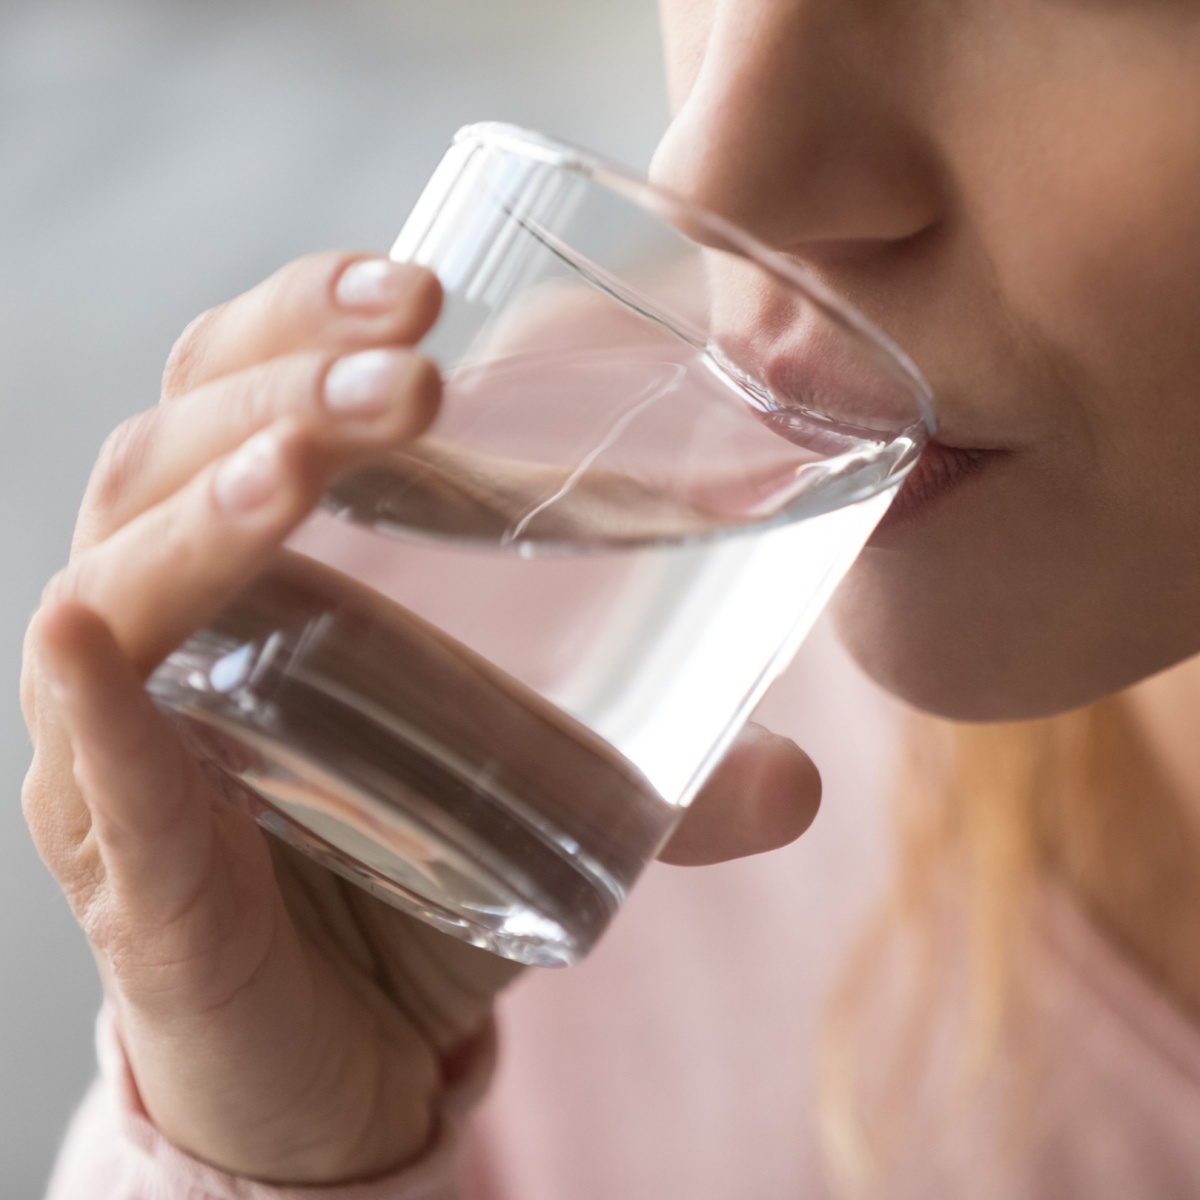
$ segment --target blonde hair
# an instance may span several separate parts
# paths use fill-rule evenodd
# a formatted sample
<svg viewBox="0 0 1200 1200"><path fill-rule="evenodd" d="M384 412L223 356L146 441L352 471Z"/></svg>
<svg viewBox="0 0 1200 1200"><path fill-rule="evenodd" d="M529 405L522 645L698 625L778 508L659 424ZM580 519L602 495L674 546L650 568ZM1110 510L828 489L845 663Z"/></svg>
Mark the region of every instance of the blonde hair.
<svg viewBox="0 0 1200 1200"><path fill-rule="evenodd" d="M913 1095L923 1086L938 1022L937 1002L965 972L966 1002L958 1038L956 1096L939 1098L945 1105L978 1087L993 1064L1014 996L1014 969L1019 962L1037 882L1047 871L1059 875L1119 940L1136 927L1137 916L1169 902L1163 867L1186 852L1187 839L1169 817L1137 801L1155 777L1127 703L1118 696L1051 719L1007 724L957 725L927 717L914 718L896 806L897 859L892 885L859 937L830 999L821 1056L822 1138L831 1184L845 1197L869 1196L904 1145ZM871 1049L871 1087L864 1084L864 1022L883 972L901 968L903 998L891 1014L882 1059Z"/></svg>

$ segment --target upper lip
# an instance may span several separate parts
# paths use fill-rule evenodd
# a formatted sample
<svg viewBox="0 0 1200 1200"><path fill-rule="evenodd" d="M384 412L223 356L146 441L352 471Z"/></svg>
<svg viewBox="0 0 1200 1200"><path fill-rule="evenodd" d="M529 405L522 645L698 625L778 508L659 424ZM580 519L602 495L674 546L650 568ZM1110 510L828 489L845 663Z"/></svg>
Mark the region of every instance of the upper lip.
<svg viewBox="0 0 1200 1200"><path fill-rule="evenodd" d="M816 363L810 354L782 351L769 357L762 375L774 395L785 401L789 399L850 425L859 425L874 430L896 433L909 429L923 419L917 397L902 377L878 370L871 373L867 384L856 388L845 372ZM936 425L929 438L930 443L952 450L990 452L1009 452L1017 447L1013 441L973 431L960 415L961 406L955 403L953 390L933 388Z"/></svg>
<svg viewBox="0 0 1200 1200"><path fill-rule="evenodd" d="M805 244L803 252L779 250L787 258L880 329L916 361L931 390L936 424L929 441L951 449L1012 452L1036 439L1027 406L997 397L993 387L978 388L972 376L955 379L938 370L939 353L925 354L931 345L921 334L931 331L910 306L897 307L896 298L903 293L903 282L894 278L886 284L862 265L877 261L882 248L915 250L928 243L935 226L899 243L892 239L837 241ZM810 337L792 332L796 326L766 306L759 315L764 318L760 333L747 337L748 348L759 354L767 382L787 396L790 385L807 378L826 394L836 396L838 369L823 365ZM1006 414L1020 427L1017 436L1011 435L1014 423ZM879 378L888 378L887 372L878 371Z"/></svg>
<svg viewBox="0 0 1200 1200"><path fill-rule="evenodd" d="M861 371L858 379L852 378L857 364L838 365L819 361L810 353L774 353L767 359L763 372L764 380L774 396L785 403L789 401L846 423L873 425L885 420L899 429L909 426L922 418L921 407L914 390L898 377L885 376L878 370Z"/></svg>
<svg viewBox="0 0 1200 1200"><path fill-rule="evenodd" d="M885 434L898 435L928 422L923 399L916 387L899 371L885 371L868 359L863 364L849 363L841 366L819 361L813 354L791 350L771 353L761 373L773 397L787 407L789 400L799 407L836 420L839 424ZM945 445L957 447L962 439L944 430L939 412L936 431L930 431L932 438ZM963 442L964 447L977 448L976 444Z"/></svg>
<svg viewBox="0 0 1200 1200"><path fill-rule="evenodd" d="M714 340L734 366L741 365L765 384L784 409L793 404L887 437L927 423L927 393L899 364L887 364L882 352L874 354L871 342L852 335L842 338L839 322L812 324L797 322L795 308L776 307L766 300L749 320L744 313L735 328L719 329ZM983 407L981 396L955 385L952 380L930 380L936 428L929 430L929 441L953 450L1007 452L1018 448L1021 442L997 427L1009 405Z"/></svg>

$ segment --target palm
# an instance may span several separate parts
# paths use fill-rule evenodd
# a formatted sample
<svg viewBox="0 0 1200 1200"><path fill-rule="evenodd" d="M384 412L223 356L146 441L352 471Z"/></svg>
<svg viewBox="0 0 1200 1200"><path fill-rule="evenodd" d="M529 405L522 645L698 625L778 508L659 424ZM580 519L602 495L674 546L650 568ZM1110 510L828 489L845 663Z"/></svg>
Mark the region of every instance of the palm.
<svg viewBox="0 0 1200 1200"><path fill-rule="evenodd" d="M323 1131L345 1177L394 1167L422 1147L405 1143L396 1131L424 1128L442 1077L445 1057L485 1028L494 996L520 968L456 940L388 906L264 833L228 796L229 787L189 757L184 761L185 784L210 812L211 837L197 839L196 882L173 912L158 912L152 929L141 923L108 949L110 958L122 964L117 993L141 1007L149 996L185 997L172 1015L177 1020L205 1019L203 1069L219 1083L222 1062L234 1062L239 1084L237 1111L220 1113L222 1157L232 1167L242 1158L238 1128L260 1130L265 1120L291 1128ZM155 1120L168 1129L211 1125L204 1115L178 1105L179 1076L142 1071L143 1096ZM207 1022L214 1011L231 1015L225 1024ZM245 1045L253 1046L254 1061L244 1058Z"/></svg>
<svg viewBox="0 0 1200 1200"><path fill-rule="evenodd" d="M443 1055L477 1032L488 1017L496 993L520 971L517 966L443 934L427 924L388 905L324 869L290 847L276 843L272 847L276 877L287 908L309 958L332 967L337 986L345 989L365 1015L388 1026L397 1023L412 1029L435 1054Z"/></svg>

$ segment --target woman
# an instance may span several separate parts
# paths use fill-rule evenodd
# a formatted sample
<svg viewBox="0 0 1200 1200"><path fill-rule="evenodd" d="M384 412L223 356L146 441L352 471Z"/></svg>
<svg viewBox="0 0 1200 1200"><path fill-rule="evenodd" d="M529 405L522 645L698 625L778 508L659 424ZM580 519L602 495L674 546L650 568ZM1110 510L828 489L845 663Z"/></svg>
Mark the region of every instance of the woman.
<svg viewBox="0 0 1200 1200"><path fill-rule="evenodd" d="M950 767L918 756L897 898L916 940L877 935L848 967L827 1069L830 1156L841 1184L964 1195L969 1182L1005 1195L1194 1194L1200 1168L1173 1116L1193 1103L1194 1030L1169 1010L1200 1011L1191 932L1199 906L1192 816L1200 775L1186 719L1197 671L1188 663L1118 701L1103 700L1200 651L1200 478L1190 452L1200 444L1200 214L1200 9L1191 0L926 4L812 0L665 0L663 7L675 119L655 161L657 178L738 220L843 291L918 359L939 395L942 445L856 566L837 602L843 638L867 673L905 702L948 718L1014 722L1100 705L1044 724L963 732ZM94 946L109 1000L108 1089L91 1103L64 1159L57 1195L278 1195L273 1185L328 1187L373 1179L356 1194L403 1198L448 1194L459 1115L488 1080L491 1006L510 969L385 911L268 844L186 753L139 686L151 667L241 588L315 502L327 477L421 431L436 409L436 375L413 348L437 315L436 285L419 273L350 255L309 259L191 326L170 359L161 406L122 429L106 447L82 511L73 557L30 629L23 699L37 750L25 797L32 832ZM1049 939L1018 939L1020 911L1042 904L1033 880L1053 877L1126 951L1139 972L1105 992L1161 1007L1154 1034L1179 1078L1157 1078L1149 1050L1113 1076L1137 1108L1097 1110L1085 1075L1062 1102L1104 1112L1099 1158L1075 1153L1091 1131L1022 1103L1004 1013L1043 1002L1059 967ZM812 819L819 788L806 757L757 730L743 738L667 851L677 861L705 863L787 843ZM523 1115L492 1108L464 1196L539 1191L504 1155ZM960 1022L998 1116L974 1107L958 1142L939 1141L937 1114L959 1103L957 1038L941 1037ZM752 1138L708 1195L787 1194L816 1176L761 1182ZM620 1129L574 1194L622 1195ZM981 960L973 1004L954 1006L962 917ZM1078 958L1089 936L1066 919L1058 959ZM1072 1073L1066 1041L1042 1046L1058 1080ZM1097 1001L1058 989L1049 1016ZM568 1160L580 1147L544 1136L545 1156ZM543 1026L544 1044L569 1051L572 1031ZM1010 1139L1005 1113L1037 1115ZM671 964L644 960L636 970L669 975ZM525 1053L534 1021L510 1040Z"/></svg>

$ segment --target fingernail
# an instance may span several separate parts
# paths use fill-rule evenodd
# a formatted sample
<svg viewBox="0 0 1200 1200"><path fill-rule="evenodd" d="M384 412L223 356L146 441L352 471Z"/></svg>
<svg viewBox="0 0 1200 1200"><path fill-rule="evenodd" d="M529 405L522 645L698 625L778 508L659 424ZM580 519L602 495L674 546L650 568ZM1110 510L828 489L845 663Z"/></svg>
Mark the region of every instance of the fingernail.
<svg viewBox="0 0 1200 1200"><path fill-rule="evenodd" d="M404 298L411 286L412 268L405 264L398 264L382 257L354 262L343 272L336 285L335 296L339 306L350 309L376 311L392 307Z"/></svg>
<svg viewBox="0 0 1200 1200"><path fill-rule="evenodd" d="M375 349L348 355L337 361L327 375L325 386L325 405L332 412L358 415L374 415L386 411L401 393L411 373L411 356L405 352L387 349Z"/></svg>
<svg viewBox="0 0 1200 1200"><path fill-rule="evenodd" d="M237 514L247 512L265 503L274 493L278 485L281 464L279 438L272 429L258 433L245 443L219 468L215 482L215 493L219 505L228 512Z"/></svg>

